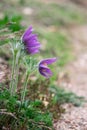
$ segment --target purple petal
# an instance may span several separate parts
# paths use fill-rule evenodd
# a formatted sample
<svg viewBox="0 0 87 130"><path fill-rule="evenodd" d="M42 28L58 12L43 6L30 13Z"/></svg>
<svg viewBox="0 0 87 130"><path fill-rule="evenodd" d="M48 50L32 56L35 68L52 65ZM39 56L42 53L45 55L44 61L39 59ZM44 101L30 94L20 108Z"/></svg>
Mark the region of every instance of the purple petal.
<svg viewBox="0 0 87 130"><path fill-rule="evenodd" d="M41 46L39 42L33 42L35 41L30 42L28 41L25 45L28 47Z"/></svg>
<svg viewBox="0 0 87 130"><path fill-rule="evenodd" d="M34 54L39 52L39 47L37 48L31 48L33 47L29 48L31 47L27 48L26 49L29 54Z"/></svg>
<svg viewBox="0 0 87 130"><path fill-rule="evenodd" d="M22 40L24 41L33 31L33 29L31 25L24 33L22 36Z"/></svg>
<svg viewBox="0 0 87 130"><path fill-rule="evenodd" d="M30 45L28 46L27 44L26 48L29 49L33 50L34 49L39 49L40 48L40 44L35 44L37 45L32 45L31 47Z"/></svg>
<svg viewBox="0 0 87 130"><path fill-rule="evenodd" d="M27 41L31 41L29 42L33 41L37 41L37 35L35 34L30 34L32 35L28 35L23 38L23 42L27 43Z"/></svg>
<svg viewBox="0 0 87 130"><path fill-rule="evenodd" d="M29 37L29 39L33 40L33 39L37 40L37 35L35 34L31 34Z"/></svg>
<svg viewBox="0 0 87 130"><path fill-rule="evenodd" d="M34 50L30 51L32 50L29 50L29 54L35 54L39 52L39 50L35 49Z"/></svg>
<svg viewBox="0 0 87 130"><path fill-rule="evenodd" d="M58 58L48 58L50 59L45 59L40 62L40 64L50 64L54 63L57 59Z"/></svg>
<svg viewBox="0 0 87 130"><path fill-rule="evenodd" d="M52 74L51 70L47 67L40 67L39 70L40 74L47 78L50 78L48 77L52 76Z"/></svg>

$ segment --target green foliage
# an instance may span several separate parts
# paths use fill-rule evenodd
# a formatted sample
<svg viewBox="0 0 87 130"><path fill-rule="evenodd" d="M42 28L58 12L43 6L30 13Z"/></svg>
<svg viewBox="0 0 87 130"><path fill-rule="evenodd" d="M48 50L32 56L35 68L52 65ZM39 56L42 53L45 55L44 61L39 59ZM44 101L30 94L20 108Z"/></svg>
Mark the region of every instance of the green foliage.
<svg viewBox="0 0 87 130"><path fill-rule="evenodd" d="M58 119L65 110L61 107L61 104L66 103L71 103L75 105L75 106L79 106L84 102L84 98L82 97L80 97L71 92L67 92L63 89L58 87L52 86L50 86L50 81L48 80L43 80L39 79L32 83L32 80L29 81L30 85L28 90L26 99L23 104L21 103L20 96L20 91L17 93L19 93L18 96L11 96L7 87L5 84L0 84L0 104L3 104L1 105L0 106L0 129L2 129L2 127L9 128L13 130L19 130L23 129L30 130L44 130L42 129L49 130L53 130L52 122L52 118L57 119ZM45 104L43 103L47 103L47 105Z"/></svg>
<svg viewBox="0 0 87 130"><path fill-rule="evenodd" d="M22 105L20 100L19 97L16 97L10 96L9 90L5 88L2 89L2 86L0 89L0 104L3 104L1 105L0 106L0 129L2 129L2 127L9 128L12 130L19 130L24 129L29 130L27 129L32 130L42 130L44 129L49 130L53 129L51 128L52 126L52 116L49 112L45 112L40 109L42 105L42 101L38 100L33 101L29 100L26 100Z"/></svg>
<svg viewBox="0 0 87 130"><path fill-rule="evenodd" d="M9 128L13 130L19 130L23 129L30 130L44 130L42 129L49 130L53 130L53 116L54 118L54 119L58 119L64 111L64 109L57 103L54 104L52 101L53 99L52 94L50 93L48 88L49 88L50 81L48 80L39 80L39 79L32 83L32 80L29 81L30 85L28 90L26 99L22 105L20 97L20 91L18 92L19 94L16 94L19 96L11 96L7 87L5 84L0 84L0 104L3 104L1 105L0 106L0 115L1 113L0 120L0 129L2 129L2 127Z"/></svg>
<svg viewBox="0 0 87 130"><path fill-rule="evenodd" d="M20 4L23 5L25 2L25 0L20 0Z"/></svg>
<svg viewBox="0 0 87 130"><path fill-rule="evenodd" d="M58 102L60 104L67 103L71 103L76 106L78 106L83 105L81 104L85 101L84 97L77 96L77 95L72 92L66 92L63 88L57 87L53 85L53 87L52 85L49 89L51 93L52 92L54 94L53 101L54 103Z"/></svg>
<svg viewBox="0 0 87 130"><path fill-rule="evenodd" d="M17 31L19 31L23 28L21 24L21 19L23 18L19 15L14 15L12 16L8 15L4 15L4 18L0 19L0 46L4 45L8 43L9 43L10 40L14 37L16 36L14 35L17 35L16 38L20 35L20 32ZM14 32L16 33L13 33Z"/></svg>
<svg viewBox="0 0 87 130"><path fill-rule="evenodd" d="M8 26L8 27L12 32L19 31L22 27L20 22L21 22L22 17L18 15L8 16L10 15L5 15L3 19L0 19L0 28L2 28L6 26Z"/></svg>

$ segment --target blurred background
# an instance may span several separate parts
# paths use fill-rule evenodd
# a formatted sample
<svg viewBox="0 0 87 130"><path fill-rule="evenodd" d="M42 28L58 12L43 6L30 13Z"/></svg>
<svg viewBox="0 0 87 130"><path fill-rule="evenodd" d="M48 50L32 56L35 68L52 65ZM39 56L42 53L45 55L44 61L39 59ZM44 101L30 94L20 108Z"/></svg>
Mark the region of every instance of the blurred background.
<svg viewBox="0 0 87 130"><path fill-rule="evenodd" d="M28 94L29 94L27 98L35 100L36 99L42 100L46 109L53 113L54 112L53 122L56 130L87 130L87 103L84 104L84 106L81 106L83 101L84 96L87 102L87 0L0 0L0 90L1 90L1 86L6 87L2 83L3 81L8 87L11 73L11 67L12 55L10 51L9 45L7 44L12 38L16 38L20 39L25 29L32 25L36 34L38 34L38 38L41 44L41 48L40 53L35 57L38 57L38 61L45 58L57 57L58 59L56 63L50 66L53 72L53 76L48 80L47 80L38 74L37 76L31 76L29 83L29 90ZM24 70L21 66L20 71L19 79L22 79ZM46 122L50 125L50 118L43 117ZM57 119L61 116L61 113L65 113L60 120ZM22 83L20 83L23 80L20 80L19 85L19 89ZM3 98L7 100L7 93L5 98ZM38 119L41 121L42 116ZM1 91L1 95L5 94ZM40 109L44 109L43 105ZM1 97L1 104L2 102L2 96ZM81 107L75 107L79 105ZM46 107L49 103L48 108ZM13 104L15 103L11 100ZM63 107L62 110L61 103ZM5 121L6 124L7 117ZM12 106L10 103L10 107ZM51 99L52 96L52 101Z"/></svg>
<svg viewBox="0 0 87 130"><path fill-rule="evenodd" d="M58 57L58 60L56 64L52 68L54 75L52 78L52 80L58 81L55 83L66 88L66 86L73 91L77 91L76 88L79 89L76 86L81 86L81 89L79 95L83 90L82 86L85 84L86 87L86 76L87 68L86 70L87 56L87 52L86 54L87 48L87 35L86 37L87 31L87 0L81 1L83 0L30 0L8 0L10 1L4 0L0 0L0 27L1 29L6 26L8 26L10 31L11 32L24 31L27 27L31 25L35 28L35 32L38 34L39 40L42 43L41 52L39 56L39 59L43 58L52 57ZM8 49L5 49L8 47L4 46L6 47L0 47L0 57L3 57L5 60L8 59L9 55ZM4 36L4 39L2 39L2 33L0 37L1 39L1 44L4 40L5 44L7 41L7 36ZM2 73L2 77L0 79L2 79L3 75ZM72 86L75 86L75 87L72 88ZM5 34L4 32L3 35Z"/></svg>

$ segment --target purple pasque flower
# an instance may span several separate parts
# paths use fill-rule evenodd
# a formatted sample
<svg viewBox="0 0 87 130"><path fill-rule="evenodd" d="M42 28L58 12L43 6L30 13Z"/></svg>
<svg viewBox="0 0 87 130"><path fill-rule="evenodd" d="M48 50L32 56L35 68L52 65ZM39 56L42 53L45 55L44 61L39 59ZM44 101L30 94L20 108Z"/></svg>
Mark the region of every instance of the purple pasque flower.
<svg viewBox="0 0 87 130"><path fill-rule="evenodd" d="M26 50L28 54L34 54L39 52L40 47L40 43L39 42L36 34L32 34L33 30L32 26L30 26L24 33L22 37L22 42L24 43L25 49Z"/></svg>
<svg viewBox="0 0 87 130"><path fill-rule="evenodd" d="M52 74L52 73L50 69L47 65L54 63L57 59L58 58L49 58L47 59L43 59L45 60L40 61L39 66L39 70L40 74L47 78L48 78L53 75Z"/></svg>

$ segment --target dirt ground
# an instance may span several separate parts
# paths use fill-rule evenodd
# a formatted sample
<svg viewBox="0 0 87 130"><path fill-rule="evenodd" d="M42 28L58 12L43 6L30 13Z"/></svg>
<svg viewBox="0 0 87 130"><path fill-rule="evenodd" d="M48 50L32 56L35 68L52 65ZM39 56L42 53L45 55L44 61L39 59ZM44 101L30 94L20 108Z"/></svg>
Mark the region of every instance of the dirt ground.
<svg viewBox="0 0 87 130"><path fill-rule="evenodd" d="M68 64L65 69L65 74L61 77L60 81L60 85L67 90L69 90L75 93L80 96L84 96L86 100L87 98L87 34L87 25L83 25L85 26L75 27L68 30L71 38L72 43L74 46L74 51L75 57L76 57L74 61ZM55 129L58 130L87 130L87 103L84 103L84 105L80 107L76 107L70 104L65 104L64 106L66 110L65 114L63 114L63 115L59 121L55 124ZM66 72L68 75L68 80L66 77L65 79Z"/></svg>

